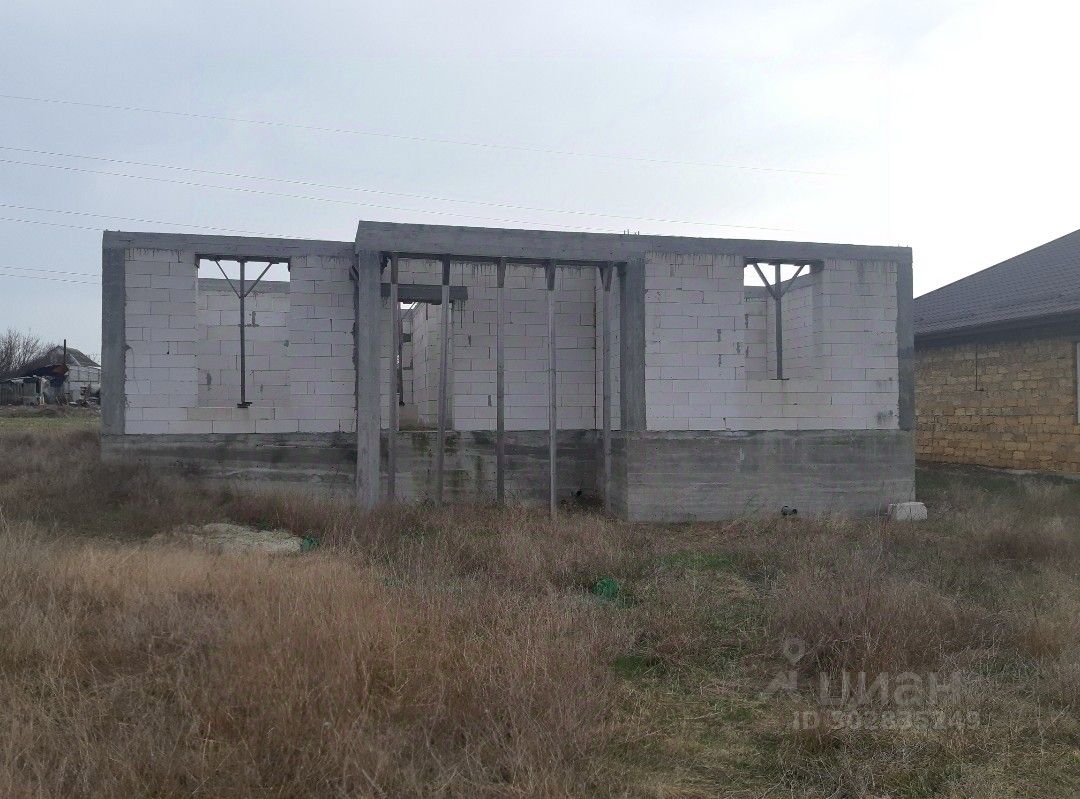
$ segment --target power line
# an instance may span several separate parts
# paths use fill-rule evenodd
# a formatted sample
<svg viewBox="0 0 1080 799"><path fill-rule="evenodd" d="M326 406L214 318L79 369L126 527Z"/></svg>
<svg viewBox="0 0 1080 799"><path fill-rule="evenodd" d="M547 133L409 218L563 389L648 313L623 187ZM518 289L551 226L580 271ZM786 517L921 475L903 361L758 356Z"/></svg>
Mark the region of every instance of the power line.
<svg viewBox="0 0 1080 799"><path fill-rule="evenodd" d="M645 217L583 210L551 208L500 202L465 199L423 194L396 192L362 187L346 186L299 179L291 179L182 166L35 149L0 145L0 150L49 156L87 160L129 166L135 166L250 180L263 181L316 188L385 195L404 198L485 206L548 213L578 215L615 219L638 222L649 222L740 229L761 230L781 232L802 232L796 229L750 225L727 224L656 217Z"/></svg>
<svg viewBox="0 0 1080 799"><path fill-rule="evenodd" d="M453 211L411 208L354 200L288 193L250 187L228 186L156 176L140 175L59 164L48 164L0 158L0 163L98 175L153 182L180 185L195 188L220 190L292 199L338 204L352 207L360 206L413 214L424 214L472 219L481 221L534 226L539 223L514 218L492 217ZM563 229L591 232L620 232L611 228L583 226L559 225ZM743 225L727 225L712 223L719 227L742 229L799 232L795 230Z"/></svg>
<svg viewBox="0 0 1080 799"><path fill-rule="evenodd" d="M7 222L35 224L81 230L91 231L97 233L102 233L101 229L97 227L83 226L39 220L5 217L0 217L0 222Z"/></svg>
<svg viewBox="0 0 1080 799"><path fill-rule="evenodd" d="M268 233L264 232L185 223L179 223L153 219L129 217L66 209L57 209L4 203L0 203L0 208L5 208L50 213L108 219L145 224L165 225L175 227L193 228L218 232L277 238L302 238L302 237ZM37 220L4 220L8 221L22 221L33 222ZM99 231L99 228L81 228Z"/></svg>
<svg viewBox="0 0 1080 799"><path fill-rule="evenodd" d="M456 212L420 209L392 206L361 201L305 195L293 194L249 187L224 186L177 179L91 169L66 165L34 163L9 159L0 159L0 163L28 166L154 182L175 184L194 188L223 190L251 194L338 204L352 207L357 206L369 207L414 214L429 214L442 216L461 217L493 222L533 225L537 223L513 219L488 217ZM601 228L577 226L562 226L568 230L614 232L609 228Z"/></svg>
<svg viewBox="0 0 1080 799"><path fill-rule="evenodd" d="M475 141L392 133L381 131L314 125L295 122L257 119L126 105L120 105L6 94L0 94L0 99L27 102L159 115L257 125L266 127L285 128L344 135L354 135L423 143L462 146L478 149L501 150L604 160L617 160L651 164L713 168L822 177L840 177L837 173L822 171L755 166L730 163L690 161L620 154L577 151L535 146Z"/></svg>
<svg viewBox="0 0 1080 799"><path fill-rule="evenodd" d="M41 272L52 274L73 275L80 276L97 277L97 273L93 273L69 271L28 267L24 267L5 265L0 265L0 269L20 271Z"/></svg>
<svg viewBox="0 0 1080 799"><path fill-rule="evenodd" d="M40 208L34 209L26 208L30 210L37 210L54 213L83 215L106 219L112 219L124 221L142 221L173 226L220 232L232 232L231 229L205 226L193 224L146 220L133 218L92 213ZM20 223L42 225L77 230L89 231L98 234L102 234L102 228L97 226L78 225L42 220L0 216L0 222ZM296 235L262 232L256 232L252 235L270 238L302 239L306 237ZM19 208L23 206L7 206Z"/></svg>
<svg viewBox="0 0 1080 799"><path fill-rule="evenodd" d="M0 267L0 277L7 278L17 278L43 280L70 284L96 286L100 285L100 281L86 281L67 278L52 277L43 275L12 274L4 271L5 267Z"/></svg>

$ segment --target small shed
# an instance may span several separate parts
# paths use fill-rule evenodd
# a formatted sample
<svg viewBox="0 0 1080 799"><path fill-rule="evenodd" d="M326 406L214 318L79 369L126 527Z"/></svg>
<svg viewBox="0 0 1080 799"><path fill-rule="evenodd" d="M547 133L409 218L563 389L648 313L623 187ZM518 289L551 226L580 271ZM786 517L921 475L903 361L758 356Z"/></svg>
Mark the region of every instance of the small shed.
<svg viewBox="0 0 1080 799"><path fill-rule="evenodd" d="M63 346L55 346L39 357L31 361L11 377L16 378L25 378L32 377L45 379L44 394L44 402L63 404L96 401L100 393L101 375L101 365L85 354L77 349Z"/></svg>
<svg viewBox="0 0 1080 799"><path fill-rule="evenodd" d="M43 391L47 381L42 378L30 376L31 377L8 378L0 380L0 405L38 405L43 403Z"/></svg>

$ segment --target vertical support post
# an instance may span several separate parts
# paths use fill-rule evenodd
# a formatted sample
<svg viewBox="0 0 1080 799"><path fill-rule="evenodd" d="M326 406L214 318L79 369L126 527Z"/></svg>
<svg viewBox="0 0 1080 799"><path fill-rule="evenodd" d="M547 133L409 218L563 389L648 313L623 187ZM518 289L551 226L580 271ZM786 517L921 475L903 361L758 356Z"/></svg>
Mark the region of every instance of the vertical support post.
<svg viewBox="0 0 1080 799"><path fill-rule="evenodd" d="M390 501L394 501L396 494L396 470L397 466L396 449L397 434L399 426L399 387L397 363L400 349L400 311L398 297L398 253L392 253L390 257L390 310L391 344L389 371L389 390L388 395L389 411L387 457L388 461L387 484L387 496Z"/></svg>
<svg viewBox="0 0 1080 799"><path fill-rule="evenodd" d="M625 438L629 441L626 434L644 431L647 427L645 393L645 257L639 256L619 266L620 382L620 426Z"/></svg>
<svg viewBox="0 0 1080 799"><path fill-rule="evenodd" d="M496 325L496 498L499 505L505 502L505 368L504 345L504 296L506 261L505 257L497 260Z"/></svg>
<svg viewBox="0 0 1080 799"><path fill-rule="evenodd" d="M381 256L379 252L362 250L357 252L356 267L356 289L354 305L354 331L356 366L355 394L356 398L356 503L365 508L375 507L379 497L380 471L380 442L381 420L379 376L380 350L380 331L378 323L381 312L380 272Z"/></svg>
<svg viewBox="0 0 1080 799"><path fill-rule="evenodd" d="M444 256L442 263L441 308L441 331L440 366L438 396L437 423L436 482L436 502L443 504L445 442L447 414L448 351L449 345L450 311L449 289L450 275L450 256Z"/></svg>
<svg viewBox="0 0 1080 799"><path fill-rule="evenodd" d="M781 281L781 266L778 261L774 266L774 272L775 276L773 293L775 310L775 326L776 380L783 380L783 361L782 322L782 295L783 287Z"/></svg>
<svg viewBox="0 0 1080 799"><path fill-rule="evenodd" d="M611 284L614 265L610 263L601 266L602 300L602 437L603 461L603 493L605 512L611 513L613 508L611 481L612 475L611 408L611 366L610 362L611 348Z"/></svg>
<svg viewBox="0 0 1080 799"><path fill-rule="evenodd" d="M239 286L240 340L240 401L236 407L247 408L251 404L246 399L246 316L245 303L246 295L245 272L245 260L239 259Z"/></svg>
<svg viewBox="0 0 1080 799"><path fill-rule="evenodd" d="M102 432L106 434L124 434L126 413L124 392L127 351L125 338L126 296L125 246L112 243L110 234L105 233L102 252L102 357L101 396ZM193 255L181 253L181 263L191 263L197 268ZM191 261L184 261L185 257L190 257Z"/></svg>
<svg viewBox="0 0 1080 799"><path fill-rule="evenodd" d="M549 513L554 517L556 513L557 503L556 463L557 459L557 381L556 358L557 349L556 332L555 279L556 268L554 260L548 260L545 265L547 284L548 338L548 380L549 402Z"/></svg>

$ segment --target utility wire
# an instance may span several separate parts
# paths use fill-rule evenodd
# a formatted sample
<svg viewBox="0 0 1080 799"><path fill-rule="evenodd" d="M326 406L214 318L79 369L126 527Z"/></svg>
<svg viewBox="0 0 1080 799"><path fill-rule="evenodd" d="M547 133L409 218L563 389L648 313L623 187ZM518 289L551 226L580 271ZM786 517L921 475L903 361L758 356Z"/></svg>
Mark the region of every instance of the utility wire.
<svg viewBox="0 0 1080 799"><path fill-rule="evenodd" d="M690 225L697 226L789 232L803 232L795 229L748 225L737 225L656 217L645 217L583 210L551 208L490 201L474 200L433 195L397 192L361 187L338 185L299 179L291 179L157 163L136 161L96 156L0 145L0 150L39 155L87 160L129 166L135 166L250 180L264 181L298 186L383 195L404 198L495 207L544 213L565 214L615 219L627 221Z"/></svg>
<svg viewBox="0 0 1080 799"><path fill-rule="evenodd" d="M102 234L102 228L98 226L79 225L41 220L0 216L0 222L20 223L41 225L94 232L98 234ZM200 230L220 231L224 229L177 223L158 222L157 224L167 224L175 226L192 228ZM297 239L302 237L278 234L262 233L256 235L272 238L290 238ZM99 214L86 214L96 217L132 221L139 221L124 217L118 217ZM69 213L64 211L54 211L58 213Z"/></svg>
<svg viewBox="0 0 1080 799"><path fill-rule="evenodd" d="M100 285L100 280L94 281L77 280L68 278L52 277L41 275L31 275L16 273L8 273L4 271L4 267L0 267L0 278L13 278L32 279L80 285L96 286Z"/></svg>
<svg viewBox="0 0 1080 799"><path fill-rule="evenodd" d="M48 164L21 161L12 159L0 159L2 163L116 177L160 183L167 183L203 189L213 189L268 196L330 203L353 207L358 206L369 207L414 214L429 214L442 216L461 217L493 222L533 225L537 223L513 219L481 216L456 212L399 207L361 201L305 195L293 194L249 187L238 187L209 184L177 179L91 169L66 165ZM563 226L566 229L585 231L615 232L608 228L601 228L577 226Z"/></svg>
<svg viewBox="0 0 1080 799"><path fill-rule="evenodd" d="M57 164L48 164L0 158L0 163L116 177L160 183L166 183L202 189L211 189L318 202L330 203L352 207L359 206L412 214L424 214L464 218L497 223L536 226L536 222L511 218L494 217L451 211L402 207L362 201L288 193L250 187L228 186L217 184L209 184L179 179L91 169L83 167ZM583 226L560 225L560 228L588 232L622 232L611 228ZM717 226L741 229L798 232L787 229L741 225L721 225L717 222Z"/></svg>
<svg viewBox="0 0 1080 799"><path fill-rule="evenodd" d="M6 100L149 114L257 125L267 127L296 129L335 134L374 137L394 140L469 147L477 149L500 150L603 160L616 160L651 164L714 168L823 177L840 177L837 173L822 171L755 166L720 162L702 162L608 153L598 153L502 143L475 141L392 133L381 131L315 125L286 121L278 121L123 105L119 105L8 94L0 94L0 99Z"/></svg>
<svg viewBox="0 0 1080 799"><path fill-rule="evenodd" d="M97 273L91 273L39 268L4 265L0 265L0 269L20 271L41 272L53 274L97 277Z"/></svg>
<svg viewBox="0 0 1080 799"><path fill-rule="evenodd" d="M108 219L145 224L166 225L174 227L182 227L221 232L275 238L304 238L302 237L267 233L263 232L185 223L180 223L160 220L103 214L85 211L29 206L14 204L0 203L0 208L4 208L69 215ZM32 222L36 220L5 220L9 221L22 221ZM98 228L83 228L93 230L101 230Z"/></svg>

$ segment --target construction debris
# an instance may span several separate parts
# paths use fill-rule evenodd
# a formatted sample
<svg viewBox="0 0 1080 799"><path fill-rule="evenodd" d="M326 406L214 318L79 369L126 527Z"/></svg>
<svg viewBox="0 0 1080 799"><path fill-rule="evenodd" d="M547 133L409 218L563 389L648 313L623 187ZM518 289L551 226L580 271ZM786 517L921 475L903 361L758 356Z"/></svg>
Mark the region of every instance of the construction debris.
<svg viewBox="0 0 1080 799"><path fill-rule="evenodd" d="M203 525L181 525L167 532L157 534L150 539L151 543L171 545L185 545L220 552L263 552L273 554L293 554L311 551L318 545L315 539L300 537L285 529L260 530L247 526L229 523L212 523Z"/></svg>

